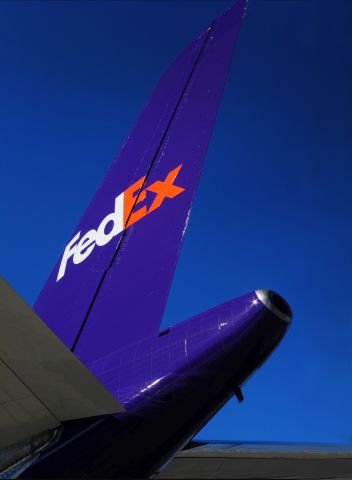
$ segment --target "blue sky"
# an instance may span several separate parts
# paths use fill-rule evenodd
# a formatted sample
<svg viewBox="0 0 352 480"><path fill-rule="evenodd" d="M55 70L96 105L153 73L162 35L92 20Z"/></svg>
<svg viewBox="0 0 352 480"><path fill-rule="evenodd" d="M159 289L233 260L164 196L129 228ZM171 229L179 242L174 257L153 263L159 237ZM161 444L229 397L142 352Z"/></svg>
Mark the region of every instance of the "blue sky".
<svg viewBox="0 0 352 480"><path fill-rule="evenodd" d="M352 315L351 311L352 179L352 56L352 3L348 0L331 1L253 0L249 5L235 53L169 299L163 325L173 323L254 288L272 288L287 298L294 312L294 322L285 339L266 364L244 386L245 403L239 405L232 399L197 436L208 439L274 440L352 442L351 402L352 398ZM228 1L191 1L0 2L0 132L2 234L0 238L1 273L30 304L34 301L59 254L160 75L178 52L230 3Z"/></svg>

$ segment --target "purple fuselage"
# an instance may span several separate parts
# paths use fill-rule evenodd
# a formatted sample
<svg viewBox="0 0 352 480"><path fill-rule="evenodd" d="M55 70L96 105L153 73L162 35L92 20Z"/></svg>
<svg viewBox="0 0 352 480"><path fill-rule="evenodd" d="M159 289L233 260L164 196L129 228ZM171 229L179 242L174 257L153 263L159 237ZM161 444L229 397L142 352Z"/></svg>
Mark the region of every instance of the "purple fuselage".
<svg viewBox="0 0 352 480"><path fill-rule="evenodd" d="M40 478L50 476L51 471L55 477L136 477L143 478L154 474L177 453L233 394L235 389L239 386L259 367L280 341L289 325L288 321L280 318L262 303L254 291L179 323L157 337L148 337L128 347L108 355L90 365L90 369L103 384L119 399L126 409L125 413L87 420L69 422L64 428L60 438L23 476Z"/></svg>

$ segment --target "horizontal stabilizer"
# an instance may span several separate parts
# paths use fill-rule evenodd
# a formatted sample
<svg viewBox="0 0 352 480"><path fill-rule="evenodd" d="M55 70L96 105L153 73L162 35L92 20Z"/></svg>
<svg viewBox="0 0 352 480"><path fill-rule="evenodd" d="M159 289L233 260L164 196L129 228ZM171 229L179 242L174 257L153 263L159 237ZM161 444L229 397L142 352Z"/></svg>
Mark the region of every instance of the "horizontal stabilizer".
<svg viewBox="0 0 352 480"><path fill-rule="evenodd" d="M0 276L0 423L1 433L0 448L10 444L22 440L26 434L33 435L47 429L57 427L62 421L108 414L123 411L123 407L117 401L83 365L5 281Z"/></svg>
<svg viewBox="0 0 352 480"><path fill-rule="evenodd" d="M215 441L209 443L195 440L191 442L156 477L156 479L200 479L204 478L221 479L227 478L236 479L263 478L268 479L308 479L315 480L328 479L350 480L352 469L352 445L334 444L327 444L264 442L228 442L222 443Z"/></svg>
<svg viewBox="0 0 352 480"><path fill-rule="evenodd" d="M44 431L53 429L57 427L61 424L58 420L38 399L23 383L4 362L0 360L0 429L1 433L0 438L0 450L11 446L28 439Z"/></svg>

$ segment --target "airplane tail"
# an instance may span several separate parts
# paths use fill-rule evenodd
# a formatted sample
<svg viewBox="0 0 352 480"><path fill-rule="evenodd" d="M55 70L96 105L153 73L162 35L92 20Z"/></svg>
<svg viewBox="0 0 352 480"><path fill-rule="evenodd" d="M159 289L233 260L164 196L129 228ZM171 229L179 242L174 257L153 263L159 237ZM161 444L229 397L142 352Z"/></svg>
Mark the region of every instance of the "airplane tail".
<svg viewBox="0 0 352 480"><path fill-rule="evenodd" d="M247 0L237 0L235 4L193 40L171 65L163 75L67 244L34 306L37 313L76 356L85 364L148 335L158 332L183 237L187 226L192 204L218 107L222 94L229 65L244 13Z"/></svg>

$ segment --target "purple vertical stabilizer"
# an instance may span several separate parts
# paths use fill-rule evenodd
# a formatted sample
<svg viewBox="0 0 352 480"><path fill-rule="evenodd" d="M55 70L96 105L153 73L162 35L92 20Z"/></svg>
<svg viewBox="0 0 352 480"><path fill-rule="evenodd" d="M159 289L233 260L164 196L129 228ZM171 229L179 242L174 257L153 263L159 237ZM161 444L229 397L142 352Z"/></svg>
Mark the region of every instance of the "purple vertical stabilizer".
<svg viewBox="0 0 352 480"><path fill-rule="evenodd" d="M85 363L89 362L158 331L184 233L222 93L232 53L242 20L246 1L238 0L233 7L220 17L185 49L164 74L73 234L35 304L34 309L70 349Z"/></svg>

